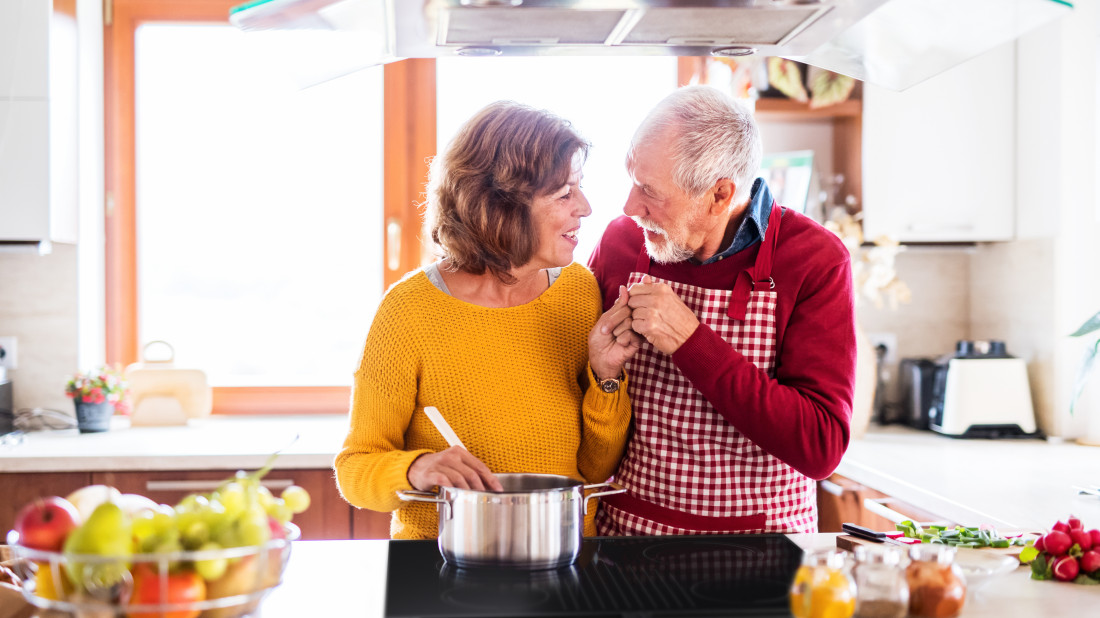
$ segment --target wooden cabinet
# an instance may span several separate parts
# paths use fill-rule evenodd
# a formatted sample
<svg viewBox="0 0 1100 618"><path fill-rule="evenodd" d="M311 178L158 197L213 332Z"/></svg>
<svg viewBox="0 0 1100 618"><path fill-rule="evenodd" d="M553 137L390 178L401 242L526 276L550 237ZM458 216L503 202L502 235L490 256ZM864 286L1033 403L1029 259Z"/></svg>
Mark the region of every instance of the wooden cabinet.
<svg viewBox="0 0 1100 618"><path fill-rule="evenodd" d="M865 238L872 239L884 233L902 242L1011 241L1015 236L1016 134L1016 49L1013 41L903 91L896 92L865 84L863 96L863 221Z"/></svg>
<svg viewBox="0 0 1100 618"><path fill-rule="evenodd" d="M0 2L0 242L35 243L63 242L72 243L77 241L78 133L78 39L75 0L15 0Z"/></svg>
<svg viewBox="0 0 1100 618"><path fill-rule="evenodd" d="M823 533L830 532L841 532L841 523L852 523L876 530L893 530L896 523L907 519L922 523L935 522L953 525L957 523L894 498L884 493L858 483L840 475L834 474L829 479L819 482L817 490L819 531Z"/></svg>
<svg viewBox="0 0 1100 618"><path fill-rule="evenodd" d="M81 487L91 484L107 484L125 493L141 494L159 503L174 505L187 494L195 492L205 493L213 490L220 482L234 474L235 470L204 470L200 471L106 471L63 473L2 473L0 479L0 535L12 528L16 514L21 507L35 498L54 495L64 496ZM389 514L356 509L347 504L339 494L332 471L327 469L275 469L268 473L263 482L275 494L293 483L308 489L311 496L311 506L306 512L295 516L294 521L301 528L303 540L327 540L389 538Z"/></svg>
<svg viewBox="0 0 1100 618"><path fill-rule="evenodd" d="M37 498L57 495L64 496L81 487L91 484L91 473L85 472L50 472L52 473L0 474L0 544L4 543L4 538L13 525L17 513L26 504Z"/></svg>

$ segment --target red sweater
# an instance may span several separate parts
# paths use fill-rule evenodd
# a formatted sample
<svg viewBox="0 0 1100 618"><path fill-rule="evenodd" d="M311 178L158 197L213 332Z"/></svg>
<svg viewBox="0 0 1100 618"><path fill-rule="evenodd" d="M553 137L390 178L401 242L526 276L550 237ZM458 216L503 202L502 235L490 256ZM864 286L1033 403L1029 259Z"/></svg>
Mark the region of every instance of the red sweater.
<svg viewBox="0 0 1100 618"><path fill-rule="evenodd" d="M837 467L848 445L856 359L853 288L849 252L835 235L805 216L785 209L771 272L777 294L776 319L777 351L774 379L738 353L708 326L702 324L672 356L672 361L725 419L763 449L812 479L826 479ZM625 285L645 242L641 229L625 215L610 223L589 263L601 287L605 310L615 302L619 285ZM745 250L705 266L688 262L665 265L651 262L651 276L712 289L731 289L739 272L752 268L760 246L759 242Z"/></svg>

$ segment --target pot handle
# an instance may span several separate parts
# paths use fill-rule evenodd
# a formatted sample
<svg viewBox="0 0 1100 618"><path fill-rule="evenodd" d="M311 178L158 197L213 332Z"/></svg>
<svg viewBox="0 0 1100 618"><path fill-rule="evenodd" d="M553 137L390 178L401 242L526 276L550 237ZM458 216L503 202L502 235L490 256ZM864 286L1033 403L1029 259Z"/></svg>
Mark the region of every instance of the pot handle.
<svg viewBox="0 0 1100 618"><path fill-rule="evenodd" d="M431 503L446 504L447 501L439 497L438 493L416 490L398 490L396 493L399 499L408 502L426 502Z"/></svg>
<svg viewBox="0 0 1100 618"><path fill-rule="evenodd" d="M625 493L628 490L618 483L608 481L608 482L586 485L582 489L592 489L600 487L611 487L612 489L608 491L600 491L589 495L585 497L584 508L584 514L587 516L589 500L602 496Z"/></svg>
<svg viewBox="0 0 1100 618"><path fill-rule="evenodd" d="M408 502L418 502L435 503L440 505L440 516L441 520L450 520L452 513L448 501L440 497L439 493L415 490L399 490L396 492L399 499Z"/></svg>

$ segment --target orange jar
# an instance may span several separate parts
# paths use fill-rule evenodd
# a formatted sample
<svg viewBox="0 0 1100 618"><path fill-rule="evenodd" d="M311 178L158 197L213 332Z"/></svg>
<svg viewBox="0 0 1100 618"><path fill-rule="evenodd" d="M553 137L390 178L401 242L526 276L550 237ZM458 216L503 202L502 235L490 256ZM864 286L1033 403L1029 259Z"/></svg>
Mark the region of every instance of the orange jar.
<svg viewBox="0 0 1100 618"><path fill-rule="evenodd" d="M806 552L792 584L790 592L790 608L795 618L848 618L853 615L856 598L856 586L850 572L851 564L848 553L837 549L821 549Z"/></svg>
<svg viewBox="0 0 1100 618"><path fill-rule="evenodd" d="M909 611L911 616L927 618L952 618L960 613L965 602L966 590L965 579L960 569L954 562L956 550L950 546L934 544L921 544L910 548L910 561L906 574L910 592L909 603Z"/></svg>

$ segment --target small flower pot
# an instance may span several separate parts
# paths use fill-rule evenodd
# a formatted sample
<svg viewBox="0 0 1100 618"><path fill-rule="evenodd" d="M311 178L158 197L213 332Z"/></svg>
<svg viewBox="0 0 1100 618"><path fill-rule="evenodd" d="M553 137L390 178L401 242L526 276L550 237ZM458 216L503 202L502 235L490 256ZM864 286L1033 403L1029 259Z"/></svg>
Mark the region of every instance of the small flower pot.
<svg viewBox="0 0 1100 618"><path fill-rule="evenodd" d="M109 402L95 403L78 400L74 400L78 427L80 433L104 432L110 429L111 418L114 414L114 405Z"/></svg>

